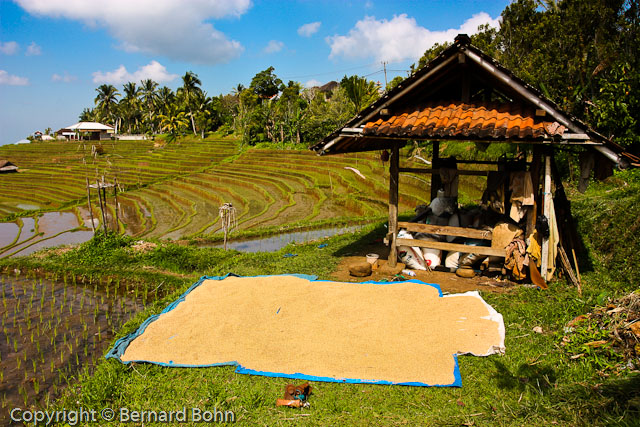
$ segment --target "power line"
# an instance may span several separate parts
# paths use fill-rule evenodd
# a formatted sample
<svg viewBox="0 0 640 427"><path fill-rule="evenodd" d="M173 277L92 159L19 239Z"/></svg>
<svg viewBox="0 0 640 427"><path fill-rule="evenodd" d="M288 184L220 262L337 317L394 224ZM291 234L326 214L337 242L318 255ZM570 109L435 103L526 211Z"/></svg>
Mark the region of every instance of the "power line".
<svg viewBox="0 0 640 427"><path fill-rule="evenodd" d="M332 74L339 73L356 69L358 69L370 67L377 64L378 63L371 63L365 65L357 66L343 69L320 73L304 75L292 76L285 76L280 78L285 79L291 79L302 78L313 77Z"/></svg>

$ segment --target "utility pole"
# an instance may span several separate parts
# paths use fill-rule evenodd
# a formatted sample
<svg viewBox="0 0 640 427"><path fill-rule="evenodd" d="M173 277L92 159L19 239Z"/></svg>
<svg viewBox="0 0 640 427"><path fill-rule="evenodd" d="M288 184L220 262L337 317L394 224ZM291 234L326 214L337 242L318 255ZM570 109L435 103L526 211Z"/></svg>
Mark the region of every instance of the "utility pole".
<svg viewBox="0 0 640 427"><path fill-rule="evenodd" d="M386 66L387 62L383 61L382 63L384 71L385 79L385 90L384 88L385 92L388 84L387 79L387 75Z"/></svg>

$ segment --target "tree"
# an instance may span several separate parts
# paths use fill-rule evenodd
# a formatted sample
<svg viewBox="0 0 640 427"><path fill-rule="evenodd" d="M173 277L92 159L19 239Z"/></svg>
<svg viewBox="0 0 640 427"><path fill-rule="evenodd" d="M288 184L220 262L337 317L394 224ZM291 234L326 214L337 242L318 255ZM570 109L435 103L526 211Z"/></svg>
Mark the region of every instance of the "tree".
<svg viewBox="0 0 640 427"><path fill-rule="evenodd" d="M178 94L182 99L188 111L192 126L193 134L196 135L196 128L192 104L198 95L201 95L202 91L200 87L201 81L195 73L189 71L182 77L183 85L178 90Z"/></svg>
<svg viewBox="0 0 640 427"><path fill-rule="evenodd" d="M84 108L82 112L78 117L79 121L89 122L97 120L96 119L95 114L95 110L90 108Z"/></svg>
<svg viewBox="0 0 640 427"><path fill-rule="evenodd" d="M297 143L301 143L301 137L300 128L307 106L307 102L301 96L302 87L298 82L289 81L287 87L283 88L281 95L277 103L278 119L280 131L280 141L284 142L286 133L290 142Z"/></svg>
<svg viewBox="0 0 640 427"><path fill-rule="evenodd" d="M101 119L111 120L111 123L114 123L115 114L117 109L119 92L117 90L113 85L107 84L101 84L96 90L98 93L94 101L98 115Z"/></svg>
<svg viewBox="0 0 640 427"><path fill-rule="evenodd" d="M176 104L171 105L167 114L159 115L160 125L162 131L168 133L168 141L172 142L188 128L189 122L184 112L180 111Z"/></svg>
<svg viewBox="0 0 640 427"><path fill-rule="evenodd" d="M170 105L176 103L176 98L175 94L171 89L166 86L162 86L157 92L157 101L160 113L161 114L166 114L169 110Z"/></svg>
<svg viewBox="0 0 640 427"><path fill-rule="evenodd" d="M149 125L151 132L154 132L154 117L156 113L156 108L157 96L156 89L158 85L156 82L151 79L146 79L141 82L141 98L147 112L147 121Z"/></svg>
<svg viewBox="0 0 640 427"><path fill-rule="evenodd" d="M374 82L366 80L366 78L355 75L348 77L345 75L341 82L341 85L344 89L347 97L353 105L355 109L355 114L359 113L365 105L367 105L374 101L378 98L377 88Z"/></svg>
<svg viewBox="0 0 640 427"><path fill-rule="evenodd" d="M388 91L394 88L400 84L401 82L405 80L405 78L401 76L396 76L390 81L389 82L386 87L386 91Z"/></svg>
<svg viewBox="0 0 640 427"><path fill-rule="evenodd" d="M130 133L138 127L141 115L140 113L141 105L139 97L140 95L140 90L133 81L124 84L123 88L124 96L120 102L121 112L126 124L128 133Z"/></svg>
<svg viewBox="0 0 640 427"><path fill-rule="evenodd" d="M258 73L254 76L251 82L250 89L258 96L260 100L269 99L280 92L283 88L282 80L280 79L273 73L274 68L272 66Z"/></svg>

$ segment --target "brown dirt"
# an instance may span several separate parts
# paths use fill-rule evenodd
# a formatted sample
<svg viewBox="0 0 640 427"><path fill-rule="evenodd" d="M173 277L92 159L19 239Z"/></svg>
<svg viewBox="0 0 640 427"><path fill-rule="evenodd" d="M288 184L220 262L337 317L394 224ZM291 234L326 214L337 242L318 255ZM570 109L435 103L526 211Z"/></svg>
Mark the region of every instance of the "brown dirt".
<svg viewBox="0 0 640 427"><path fill-rule="evenodd" d="M378 281L385 280L391 281L396 273L400 274L401 268L393 270L386 266L389 249L383 244L378 242L367 246L358 253L351 256L343 257L337 268L331 276L331 278L337 281L348 282ZM433 271L431 272L412 270L416 273L416 277L410 277L402 275L408 279L417 279L427 283L431 283L438 284L443 292L454 293L458 293L476 290L485 292L502 293L511 291L516 285L509 281L501 281L493 278L478 276L471 278L462 278L455 275L455 273ZM380 255L378 270L373 271L371 276L362 278L354 277L349 274L349 267L352 263L365 261L367 253L376 253ZM399 262L397 266L403 266Z"/></svg>

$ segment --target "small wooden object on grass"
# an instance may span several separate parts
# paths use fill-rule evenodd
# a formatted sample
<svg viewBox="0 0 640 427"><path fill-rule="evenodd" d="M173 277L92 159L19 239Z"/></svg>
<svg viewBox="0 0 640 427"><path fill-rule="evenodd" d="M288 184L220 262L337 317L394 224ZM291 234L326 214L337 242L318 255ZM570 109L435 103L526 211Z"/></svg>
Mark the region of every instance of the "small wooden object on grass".
<svg viewBox="0 0 640 427"><path fill-rule="evenodd" d="M577 279L578 287L578 293L581 297L582 293L581 282L581 277L579 272L579 268L576 256L575 251L576 250L572 249L572 253L576 270Z"/></svg>

